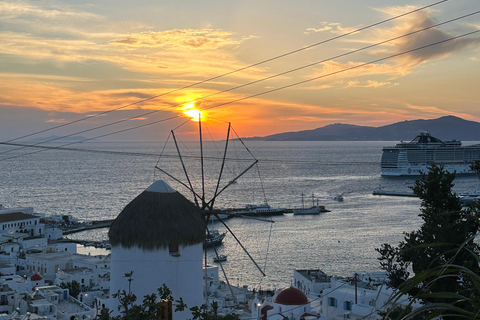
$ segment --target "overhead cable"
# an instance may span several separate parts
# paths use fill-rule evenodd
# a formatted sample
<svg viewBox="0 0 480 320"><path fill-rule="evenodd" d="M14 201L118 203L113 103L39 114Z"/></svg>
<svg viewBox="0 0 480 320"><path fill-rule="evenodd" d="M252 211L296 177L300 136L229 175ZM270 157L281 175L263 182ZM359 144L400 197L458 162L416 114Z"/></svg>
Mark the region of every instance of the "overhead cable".
<svg viewBox="0 0 480 320"><path fill-rule="evenodd" d="M159 97L177 92L205 83L242 71L254 67L306 50L325 43L345 37L350 35L394 20L408 15L437 5L449 1L447 0L442 0L407 12L366 26L354 30L316 43L276 56L261 61L253 64L212 77L189 85L160 94L143 99L109 110L91 115L46 129L5 141L6 142L11 142L53 130L63 127L106 114L149 101Z"/></svg>

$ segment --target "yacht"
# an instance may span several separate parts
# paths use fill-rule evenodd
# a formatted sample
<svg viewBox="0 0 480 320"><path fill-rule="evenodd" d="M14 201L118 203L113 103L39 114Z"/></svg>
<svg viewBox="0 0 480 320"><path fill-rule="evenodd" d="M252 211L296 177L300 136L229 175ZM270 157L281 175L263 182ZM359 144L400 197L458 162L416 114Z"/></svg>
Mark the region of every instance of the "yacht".
<svg viewBox="0 0 480 320"><path fill-rule="evenodd" d="M310 207L305 207L304 200L304 195L302 192L301 196L302 198L302 208L293 209L293 214L296 215L303 215L318 214L321 212L328 212L328 210L326 210L324 206L320 206L318 203L318 198L317 201L316 205L315 203L315 199L313 193L312 196L312 206Z"/></svg>
<svg viewBox="0 0 480 320"><path fill-rule="evenodd" d="M469 166L476 160L480 160L480 144L466 146L462 146L462 141L454 140L443 141L431 135L430 133L425 132L419 134L411 142L401 142L393 146L383 148L381 163L381 174L384 176L413 176L428 172L427 168L433 164L442 165L446 171L459 174L474 173Z"/></svg>
<svg viewBox="0 0 480 320"><path fill-rule="evenodd" d="M257 205L248 204L244 207L246 208L240 211L236 213L239 215L248 216L266 216L283 215L286 210L286 208L273 208L269 205L267 203L263 204Z"/></svg>

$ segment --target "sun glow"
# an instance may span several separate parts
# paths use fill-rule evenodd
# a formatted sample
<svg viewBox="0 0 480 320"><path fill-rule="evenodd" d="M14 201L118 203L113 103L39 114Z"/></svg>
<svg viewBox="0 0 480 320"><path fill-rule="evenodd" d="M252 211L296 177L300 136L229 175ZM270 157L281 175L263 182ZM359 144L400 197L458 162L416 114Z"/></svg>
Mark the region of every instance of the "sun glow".
<svg viewBox="0 0 480 320"><path fill-rule="evenodd" d="M196 109L193 103L190 103L186 105L185 106L183 109L183 113L189 117L190 117L192 121L196 121L197 122L199 121L199 117L203 117L203 113L200 110Z"/></svg>

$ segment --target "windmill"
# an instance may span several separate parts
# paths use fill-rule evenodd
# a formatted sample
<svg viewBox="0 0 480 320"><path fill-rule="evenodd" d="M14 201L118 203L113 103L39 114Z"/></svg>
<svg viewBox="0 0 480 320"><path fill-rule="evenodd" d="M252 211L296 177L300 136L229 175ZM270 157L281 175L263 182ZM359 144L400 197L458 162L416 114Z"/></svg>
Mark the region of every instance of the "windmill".
<svg viewBox="0 0 480 320"><path fill-rule="evenodd" d="M203 219L207 227L207 238L212 234L208 227L213 217L223 225L228 232L235 240L263 277L265 273L227 224L222 217L225 212L215 208L216 200L229 188L236 185L239 180L248 172L257 165L258 161L255 157L248 149L237 134L235 141L240 143L249 157L244 157L240 159L234 159L241 163L237 173L233 172L232 177L226 177L225 172L228 166L227 160L233 160L228 157L231 144L231 137L236 132L228 122L228 128L224 144L221 149L217 148L217 153L221 154L221 157L214 157L206 156L204 151L205 147L202 132L202 119L199 114L198 120L199 148L198 155L193 154L187 155L182 152L180 146L182 143L173 129L170 134L175 147L174 151L176 155L170 154L164 155L164 150L158 161L163 157L170 160L163 167L158 164L154 168L186 189L190 194L195 204L200 210ZM215 253L215 258L219 261L221 270L228 285L230 288L230 284L217 249L213 246ZM178 158L176 174L171 172L176 170L173 168L171 158ZM212 161L217 161L217 167L206 166L205 159ZM192 177L192 171L196 171L200 178L195 181ZM206 179L207 175L216 175L214 181ZM207 265L207 255L205 250L205 265ZM211 192L210 195L206 189L207 184ZM274 222L270 220L258 219L263 221ZM184 150L189 148L184 146ZM183 176L181 179L179 175Z"/></svg>

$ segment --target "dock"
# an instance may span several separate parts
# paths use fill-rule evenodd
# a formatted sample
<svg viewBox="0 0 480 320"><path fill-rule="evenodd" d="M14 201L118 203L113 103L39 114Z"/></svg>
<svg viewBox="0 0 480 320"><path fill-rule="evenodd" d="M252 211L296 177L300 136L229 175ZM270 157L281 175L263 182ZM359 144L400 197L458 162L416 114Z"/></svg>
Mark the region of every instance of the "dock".
<svg viewBox="0 0 480 320"><path fill-rule="evenodd" d="M113 221L113 219L109 219L111 220L94 221L93 220L91 224L84 224L82 223L79 227L63 229L63 234L66 235L85 231L90 230L109 227Z"/></svg>
<svg viewBox="0 0 480 320"><path fill-rule="evenodd" d="M382 196L380 195L389 196L394 196L411 197L418 197L412 192L407 192L393 191L375 190L373 191L373 195L377 195Z"/></svg>

